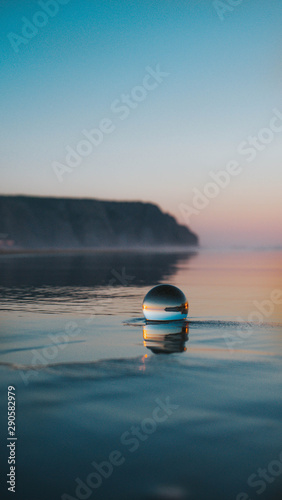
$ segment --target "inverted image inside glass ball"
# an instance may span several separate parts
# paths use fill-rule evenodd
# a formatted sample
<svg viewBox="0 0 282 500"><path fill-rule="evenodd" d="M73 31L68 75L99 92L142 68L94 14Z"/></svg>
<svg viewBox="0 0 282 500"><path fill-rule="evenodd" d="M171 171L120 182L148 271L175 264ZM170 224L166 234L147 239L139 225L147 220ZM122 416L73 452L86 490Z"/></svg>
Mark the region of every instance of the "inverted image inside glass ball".
<svg viewBox="0 0 282 500"><path fill-rule="evenodd" d="M188 314L188 302L183 292L178 288L172 285L165 284L161 285L157 285L148 292L143 301L143 313L147 321L171 321L182 320L186 318Z"/></svg>

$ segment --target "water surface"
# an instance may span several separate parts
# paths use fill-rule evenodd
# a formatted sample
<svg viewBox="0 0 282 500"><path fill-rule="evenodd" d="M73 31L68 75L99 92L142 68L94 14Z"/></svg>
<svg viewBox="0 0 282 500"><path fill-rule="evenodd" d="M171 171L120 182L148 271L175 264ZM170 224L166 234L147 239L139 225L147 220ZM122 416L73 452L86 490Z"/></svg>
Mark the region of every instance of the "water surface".
<svg viewBox="0 0 282 500"><path fill-rule="evenodd" d="M8 384L17 387L17 492L14 498L36 500L85 498L109 500L114 499L238 499L243 491L246 499L279 500L282 492L282 472L276 475L282 460L281 424L282 340L281 335L282 305L271 300L274 291L281 290L282 259L280 252L194 253L116 253L4 257L0 258L1 288L1 430L2 435L1 470L7 473L6 430L6 392ZM177 324L159 326L157 331L146 328L142 315L142 300L150 288L158 283L171 283L181 288L190 302L186 337ZM108 477L102 477L92 463L108 462L113 451L118 451L121 464L113 466ZM258 477L258 469L267 469L269 481ZM7 491L5 487L2 498L9 498ZM86 488L75 491L78 483ZM156 414L164 418L159 422L155 420ZM168 411L159 409L162 404Z"/></svg>

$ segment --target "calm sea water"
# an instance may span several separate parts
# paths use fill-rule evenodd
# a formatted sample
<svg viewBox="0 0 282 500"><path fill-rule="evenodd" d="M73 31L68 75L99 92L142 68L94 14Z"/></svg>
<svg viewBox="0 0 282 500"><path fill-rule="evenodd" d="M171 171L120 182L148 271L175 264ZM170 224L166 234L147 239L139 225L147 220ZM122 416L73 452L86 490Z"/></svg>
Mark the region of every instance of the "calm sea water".
<svg viewBox="0 0 282 500"><path fill-rule="evenodd" d="M1 346L0 350L1 396L0 410L2 498L37 500L75 499L130 500L190 499L195 500L277 500L282 498L282 285L281 281L282 257L280 252L201 252L195 253L113 253L13 256L2 256L0 260ZM182 288L189 301L189 322L183 326L177 323L147 327L142 317L142 300L149 289L159 283L170 283ZM7 491L8 456L7 439L7 387L13 385L16 390L16 494Z"/></svg>

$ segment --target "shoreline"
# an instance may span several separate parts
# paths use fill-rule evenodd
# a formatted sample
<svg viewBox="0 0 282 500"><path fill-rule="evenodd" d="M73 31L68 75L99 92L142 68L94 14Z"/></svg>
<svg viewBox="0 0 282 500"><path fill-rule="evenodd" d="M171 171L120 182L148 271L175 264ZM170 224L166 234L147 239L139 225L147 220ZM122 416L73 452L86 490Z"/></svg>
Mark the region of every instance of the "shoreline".
<svg viewBox="0 0 282 500"><path fill-rule="evenodd" d="M24 255L57 255L66 254L70 255L75 254L89 254L112 253L195 253L199 251L200 247L191 246L187 247L174 246L170 247L155 246L153 247L110 247L72 248L44 248L30 249L26 248L8 249L0 249L0 257L5 256Z"/></svg>

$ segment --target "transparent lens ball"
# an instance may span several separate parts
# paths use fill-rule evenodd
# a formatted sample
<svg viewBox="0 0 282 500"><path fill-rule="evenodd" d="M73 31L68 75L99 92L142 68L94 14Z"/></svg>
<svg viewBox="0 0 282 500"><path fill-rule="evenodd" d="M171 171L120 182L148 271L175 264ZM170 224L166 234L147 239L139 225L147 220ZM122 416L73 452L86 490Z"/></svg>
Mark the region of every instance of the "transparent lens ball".
<svg viewBox="0 0 282 500"><path fill-rule="evenodd" d="M143 303L143 313L147 321L171 321L182 320L186 318L188 314L188 302L183 292L178 288L174 286L165 284L156 286L149 291L145 297Z"/></svg>

